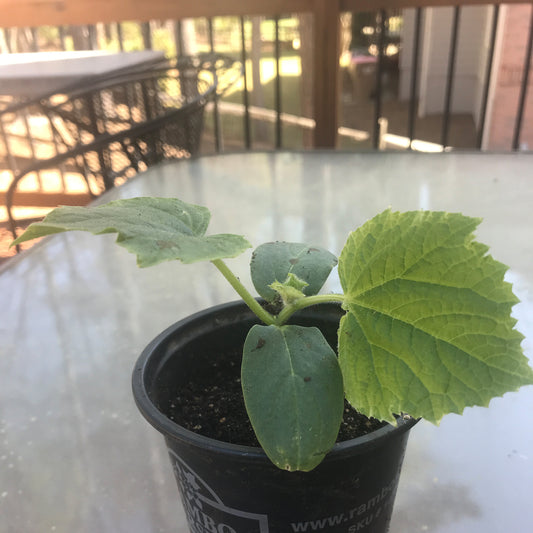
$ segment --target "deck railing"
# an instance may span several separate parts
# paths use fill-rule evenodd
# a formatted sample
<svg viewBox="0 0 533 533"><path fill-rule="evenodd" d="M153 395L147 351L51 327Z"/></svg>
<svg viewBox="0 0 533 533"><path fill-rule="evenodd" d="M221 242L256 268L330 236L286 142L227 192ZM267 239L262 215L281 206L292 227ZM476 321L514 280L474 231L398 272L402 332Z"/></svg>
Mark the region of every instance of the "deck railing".
<svg viewBox="0 0 533 533"><path fill-rule="evenodd" d="M212 127L212 150L266 147L255 140L259 122L271 123L271 148L294 147L292 127L301 130L297 146L310 146L318 148L394 148L440 150L456 148L522 150L533 146L533 121L529 119L533 110L530 69L533 44L533 7L518 0L492 4L482 0L258 0L249 3L242 0L198 0L194 2L118 0L85 1L75 0L0 0L1 23L0 49L5 53L18 51L13 37L23 32L28 51L40 51L43 33L53 34L59 49L87 49L100 47L99 33L115 37L117 51L128 49L127 33L133 20L137 24L138 36L137 48L161 49L159 29L170 27L172 55L187 53L184 21L192 18L204 22L196 27L209 48L216 51L222 39L221 20L230 16L240 33L233 41L233 53L246 65L258 59L250 44L258 27L251 24L256 16L269 20L273 80L272 103L260 106L251 96L255 73L251 68L245 69L240 101L229 100L215 103ZM346 34L350 34L346 14L354 21L360 16L371 21L369 27L374 69L363 101L346 101L354 94L361 77L362 67L354 74L351 51L347 54ZM299 41L300 97L307 101L296 111L285 102L287 78L283 76L284 43ZM228 124L221 130L220 114L231 116L241 130L237 144L229 145ZM400 71L402 79L394 79L396 93L401 93L401 106L393 107L390 100L391 77ZM401 42L396 43L401 53L391 57L389 47L396 35L393 20L398 20ZM289 17L297 17L299 23L289 29L283 23ZM395 124L394 113L401 117L401 125ZM467 129L469 139L460 142ZM396 71L389 70L394 58Z"/></svg>
<svg viewBox="0 0 533 533"><path fill-rule="evenodd" d="M339 120L341 73L339 67L340 33L340 17L343 12L378 12L384 22L387 10L396 9L417 8L417 28L420 28L421 15L425 8L445 6L454 7L451 42L443 113L446 118L451 110L456 60L458 28L461 22L461 11L463 6L489 6L484 0L420 0L416 2L405 0L256 0L249 2L242 0L198 0L194 2L172 2L168 0L152 0L148 2L138 2L134 0L108 0L96 2L88 2L76 0L0 0L3 28L17 27L34 28L45 25L62 26L76 24L88 25L88 34L95 36L90 26L99 23L114 23L125 20L134 20L147 22L151 20L181 20L191 17L202 17L208 19L223 16L249 17L255 15L274 17L289 14L307 14L312 21L311 44L314 76L312 81L314 130L313 145L317 147L334 147L337 143ZM527 94L529 63L532 39L530 30L526 46L527 52L521 79L522 84L516 117L512 148L517 149L520 145L520 131L524 121L523 115ZM378 89L375 105L374 147L377 147L379 137L380 93ZM494 32L491 39L492 45L497 38L498 4L494 8ZM149 25L144 25L144 44L149 47L153 43L150 37ZM442 141L446 141L450 125L445 121L442 128ZM383 49L379 48L379 65L383 65ZM416 87L416 69L413 69L412 87ZM484 87L486 92L490 86L490 71ZM511 0L504 5L519 4L523 2ZM486 116L486 103L481 113ZM378 88L381 77L377 74ZM486 64L492 66L492 59Z"/></svg>

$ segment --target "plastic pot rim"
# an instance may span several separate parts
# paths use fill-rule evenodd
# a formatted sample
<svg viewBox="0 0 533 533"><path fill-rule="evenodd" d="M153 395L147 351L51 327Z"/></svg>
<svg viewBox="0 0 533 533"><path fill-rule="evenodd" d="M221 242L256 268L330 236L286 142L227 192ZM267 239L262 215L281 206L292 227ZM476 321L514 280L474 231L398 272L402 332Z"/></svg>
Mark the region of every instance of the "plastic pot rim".
<svg viewBox="0 0 533 533"><path fill-rule="evenodd" d="M243 306L248 309L242 301L235 301L210 307L190 315L172 324L155 337L146 347L136 361L132 375L132 389L135 402L139 410L144 417L152 426L166 437L184 442L194 446L215 451L221 454L254 457L258 460L270 462L262 448L229 443L215 439L190 431L171 420L155 405L150 396L145 378L153 356L161 344L174 335L176 331L193 322L204 320L206 316ZM324 458L323 463L338 459L349 453L362 453L369 448L379 445L380 441L388 438L393 434L401 434L409 430L419 421L409 416L404 417L400 416L396 426L389 424L370 433L353 439L336 443Z"/></svg>

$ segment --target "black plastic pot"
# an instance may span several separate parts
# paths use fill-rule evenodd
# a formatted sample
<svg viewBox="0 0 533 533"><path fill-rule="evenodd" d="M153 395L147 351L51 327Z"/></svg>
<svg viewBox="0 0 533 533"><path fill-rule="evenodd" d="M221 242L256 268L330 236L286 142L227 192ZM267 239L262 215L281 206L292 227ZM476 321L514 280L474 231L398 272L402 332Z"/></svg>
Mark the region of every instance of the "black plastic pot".
<svg viewBox="0 0 533 533"><path fill-rule="evenodd" d="M256 319L244 304L238 302L215 307L193 315L173 325L152 341L139 358L133 372L133 391L136 402L143 415L165 438L191 531L195 533L293 533L302 532L385 533L388 528L409 430L415 423L414 419L401 420L398 427L388 425L366 436L336 444L320 465L311 472L286 472L274 466L261 449L222 442L189 431L170 420L158 407L165 404L170 390L187 381L191 372L201 372L203 364L217 351L242 345L247 332ZM331 344L336 347L336 332L342 311L338 305L331 304L309 308L299 313L293 323L319 326Z"/></svg>

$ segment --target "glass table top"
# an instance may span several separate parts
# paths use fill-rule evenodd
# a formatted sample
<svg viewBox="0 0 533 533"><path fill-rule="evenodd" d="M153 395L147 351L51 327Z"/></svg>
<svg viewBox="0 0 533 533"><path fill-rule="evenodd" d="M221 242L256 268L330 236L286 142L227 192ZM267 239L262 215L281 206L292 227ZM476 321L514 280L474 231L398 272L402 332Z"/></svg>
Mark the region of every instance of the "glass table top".
<svg viewBox="0 0 533 533"><path fill-rule="evenodd" d="M162 437L143 420L133 403L130 381L132 366L145 345L169 324L206 307L238 298L211 264L184 265L174 262L146 269L137 269L134 256L114 244L115 237L71 233L52 236L5 264L0 271L0 530L10 532L146 533L188 531ZM442 154L390 153L349 154L317 151L231 154L170 163L152 168L104 196L100 201L137 196L173 196L211 208L211 232L243 233L254 245L273 239L316 243L339 254L348 233L388 206L398 210L427 209L458 211L484 219L476 233L479 240L490 245L493 256L509 265L508 278L521 302L514 308L519 330L527 336L522 345L531 360L533 349L533 155L448 153ZM447 415L438 428L422 421L411 432L390 531L396 533L529 533L533 525L533 414L533 386L491 401L490 409L468 408L463 416ZM227 262L250 290L248 267L250 253ZM338 276L332 275L324 290L339 291Z"/></svg>

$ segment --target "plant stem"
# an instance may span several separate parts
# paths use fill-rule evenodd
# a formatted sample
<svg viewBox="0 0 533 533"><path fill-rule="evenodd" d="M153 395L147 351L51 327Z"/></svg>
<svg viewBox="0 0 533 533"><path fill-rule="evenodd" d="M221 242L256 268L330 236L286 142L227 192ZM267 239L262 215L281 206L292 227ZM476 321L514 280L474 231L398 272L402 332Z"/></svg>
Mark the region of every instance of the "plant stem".
<svg viewBox="0 0 533 533"><path fill-rule="evenodd" d="M334 302L343 302L345 298L343 294L333 294L315 295L302 298L283 308L281 312L276 317L266 311L248 291L240 281L227 266L221 258L211 261L214 265L223 275L247 305L258 317L262 321L268 325L275 325L280 326L286 323L291 316L297 311L316 304Z"/></svg>
<svg viewBox="0 0 533 533"><path fill-rule="evenodd" d="M276 318L275 324L279 326L284 324L296 311L316 304L334 302L343 302L345 298L343 294L324 294L322 295L315 295L302 298L283 308L282 310Z"/></svg>
<svg viewBox="0 0 533 533"><path fill-rule="evenodd" d="M227 266L222 259L216 259L211 261L215 266L224 276L251 310L258 316L258 318L268 325L274 325L276 322L276 318L262 307L253 297L239 280Z"/></svg>

